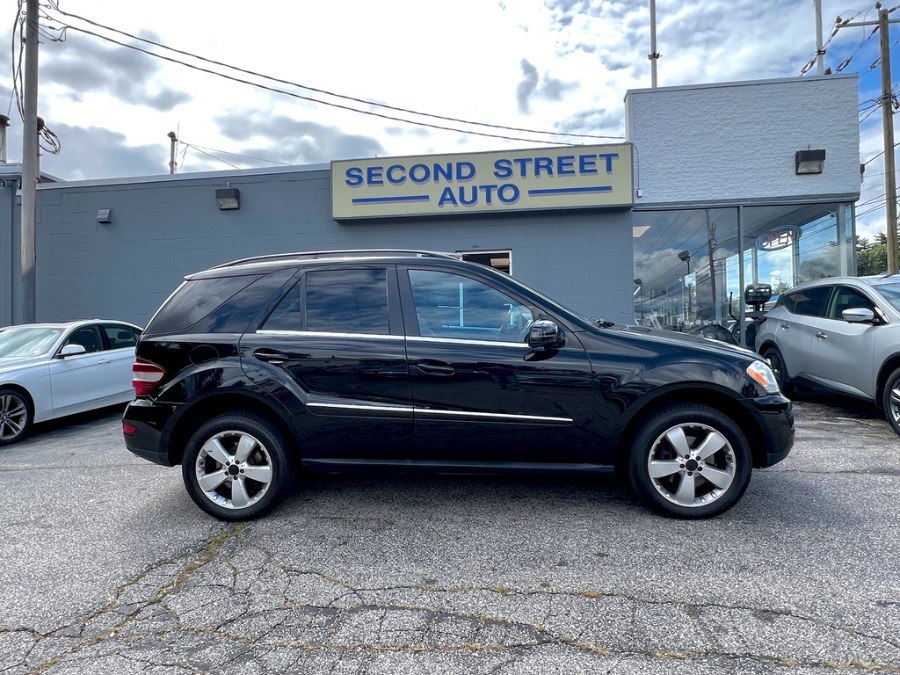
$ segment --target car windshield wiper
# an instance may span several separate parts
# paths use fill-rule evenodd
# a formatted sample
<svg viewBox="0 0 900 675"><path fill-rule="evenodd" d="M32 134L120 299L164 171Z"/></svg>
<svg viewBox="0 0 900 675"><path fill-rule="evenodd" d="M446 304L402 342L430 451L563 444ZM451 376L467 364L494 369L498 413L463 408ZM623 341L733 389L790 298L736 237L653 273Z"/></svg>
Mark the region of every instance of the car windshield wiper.
<svg viewBox="0 0 900 675"><path fill-rule="evenodd" d="M611 327L615 325L615 323L601 318L592 318L593 322L599 327Z"/></svg>

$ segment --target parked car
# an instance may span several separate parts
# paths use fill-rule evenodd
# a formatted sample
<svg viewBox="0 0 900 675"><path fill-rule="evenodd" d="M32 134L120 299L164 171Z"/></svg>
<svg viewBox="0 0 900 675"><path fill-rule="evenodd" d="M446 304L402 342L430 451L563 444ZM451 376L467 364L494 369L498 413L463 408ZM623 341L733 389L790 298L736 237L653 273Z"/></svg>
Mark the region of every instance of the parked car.
<svg viewBox="0 0 900 675"><path fill-rule="evenodd" d="M769 361L782 389L788 392L798 384L870 400L884 409L887 418L896 432L900 435L900 275L874 277L843 277L827 278L801 284L782 294L776 304L767 314L757 334L756 349Z"/></svg>
<svg viewBox="0 0 900 675"><path fill-rule="evenodd" d="M59 323L24 324L0 328L0 445L16 442L25 437L34 423L130 401L134 394L131 384L131 369L134 359L134 350L142 328L126 322L96 320Z"/></svg>
<svg viewBox="0 0 900 675"><path fill-rule="evenodd" d="M275 255L236 261L189 276L154 315L138 343L134 368L135 400L126 408L122 426L129 451L165 466L181 465L186 489L198 507L223 520L252 518L274 504L298 464L309 472L364 471L522 472L607 474L622 468L640 498L662 514L688 518L714 517L732 507L746 490L753 467L767 467L785 458L793 443L793 414L769 367L753 352L695 336L588 319L560 305L503 273L444 253L371 251Z"/></svg>

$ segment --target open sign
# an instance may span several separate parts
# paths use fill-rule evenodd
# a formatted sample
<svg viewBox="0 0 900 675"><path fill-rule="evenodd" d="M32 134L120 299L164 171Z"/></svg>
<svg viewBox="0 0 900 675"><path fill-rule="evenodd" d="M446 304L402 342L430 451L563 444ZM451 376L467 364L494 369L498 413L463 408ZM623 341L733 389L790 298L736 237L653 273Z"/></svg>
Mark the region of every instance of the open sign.
<svg viewBox="0 0 900 675"><path fill-rule="evenodd" d="M756 240L755 245L758 250L769 251L775 251L784 249L792 246L794 242L798 240L800 236L800 231L798 227L794 226L780 226L758 236Z"/></svg>

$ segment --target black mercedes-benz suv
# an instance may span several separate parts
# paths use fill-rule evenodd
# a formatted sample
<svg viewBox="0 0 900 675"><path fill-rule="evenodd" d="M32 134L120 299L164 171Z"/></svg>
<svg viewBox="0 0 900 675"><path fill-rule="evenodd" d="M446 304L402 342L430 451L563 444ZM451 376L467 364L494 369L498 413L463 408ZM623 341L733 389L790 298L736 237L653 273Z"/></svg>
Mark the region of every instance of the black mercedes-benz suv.
<svg viewBox="0 0 900 675"><path fill-rule="evenodd" d="M578 315L503 273L446 253L372 250L282 254L234 261L189 276L156 313L140 338L133 367L136 398L124 413L123 430L129 451L166 467L181 464L184 484L197 505L218 519L250 519L273 505L299 467L309 472L390 469L401 471L586 473L605 474L621 469L642 501L662 514L686 518L714 517L736 504L748 486L752 467L767 467L785 458L793 443L793 412L768 366L751 352L697 336L611 323Z"/></svg>

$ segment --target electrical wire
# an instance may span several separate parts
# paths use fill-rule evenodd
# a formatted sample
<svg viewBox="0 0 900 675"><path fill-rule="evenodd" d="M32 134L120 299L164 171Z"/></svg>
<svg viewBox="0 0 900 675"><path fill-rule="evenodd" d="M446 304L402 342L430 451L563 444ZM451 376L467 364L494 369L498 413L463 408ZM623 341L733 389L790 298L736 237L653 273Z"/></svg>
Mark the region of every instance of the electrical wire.
<svg viewBox="0 0 900 675"><path fill-rule="evenodd" d="M60 14L159 48L206 63L224 68L279 84L294 87L348 101L396 112L456 123L506 131L561 137L593 139L608 139L623 140L624 136L615 136L547 131L478 122L452 117L423 112L342 94L270 76L168 46L94 21L88 18L61 10L58 6L58 0L50 0L48 5ZM345 109L364 114L369 114L397 121L464 133L478 133L427 124L402 118L391 117L315 99L309 97L299 96L199 67L126 44L79 27L69 25L66 27L87 34L198 70L273 91L290 95L313 102ZM507 137L481 133L477 135L505 138ZM525 140L517 137L508 140ZM555 143L563 145L571 145L571 143Z"/></svg>

